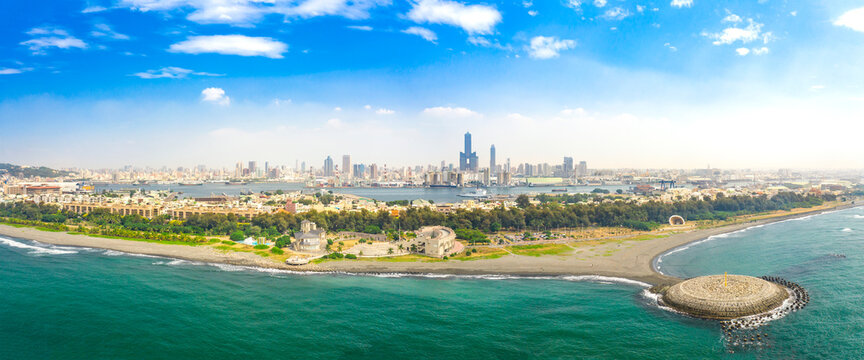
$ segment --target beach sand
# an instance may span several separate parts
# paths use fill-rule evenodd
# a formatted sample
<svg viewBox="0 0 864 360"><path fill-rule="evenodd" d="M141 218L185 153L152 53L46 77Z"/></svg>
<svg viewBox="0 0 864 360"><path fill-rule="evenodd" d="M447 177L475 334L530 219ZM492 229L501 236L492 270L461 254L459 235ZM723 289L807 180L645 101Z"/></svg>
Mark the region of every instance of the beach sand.
<svg viewBox="0 0 864 360"><path fill-rule="evenodd" d="M295 267L280 263L246 252L223 252L207 246L170 245L148 242L101 238L0 225L0 235L8 236L59 245L101 248L131 253L168 257L203 262L304 271L326 271L368 273L423 273L469 275L508 275L531 276L580 275L595 275L630 279L654 285L669 285L677 283L680 279L657 273L653 267L654 258L677 247L715 235L731 232L758 225L852 207L854 205L848 204L828 209L823 208L708 229L695 230L666 237L639 241L607 242L598 246L594 253L612 250L607 256L582 257L574 253L558 255L530 256L506 255L499 258L462 261L456 260L429 262L403 262L354 260L332 261Z"/></svg>

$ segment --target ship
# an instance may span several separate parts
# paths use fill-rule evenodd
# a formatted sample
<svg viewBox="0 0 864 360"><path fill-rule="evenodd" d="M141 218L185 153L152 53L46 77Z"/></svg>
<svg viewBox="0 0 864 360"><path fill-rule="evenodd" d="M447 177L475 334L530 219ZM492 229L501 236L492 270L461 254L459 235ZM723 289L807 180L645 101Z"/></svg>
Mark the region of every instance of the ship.
<svg viewBox="0 0 864 360"><path fill-rule="evenodd" d="M551 192L567 192L569 191L565 188L555 188L557 189L552 189Z"/></svg>
<svg viewBox="0 0 864 360"><path fill-rule="evenodd" d="M475 189L475 190L465 193L458 194L458 196L462 197L475 198L484 198L489 197L489 196L486 190L482 189Z"/></svg>
<svg viewBox="0 0 864 360"><path fill-rule="evenodd" d="M448 184L432 184L428 186L431 188L454 188L458 187L456 185Z"/></svg>
<svg viewBox="0 0 864 360"><path fill-rule="evenodd" d="M224 183L227 185L244 185L249 184L245 182L235 181L228 181Z"/></svg>
<svg viewBox="0 0 864 360"><path fill-rule="evenodd" d="M202 186L203 184L203 182L181 182L177 184L181 186Z"/></svg>

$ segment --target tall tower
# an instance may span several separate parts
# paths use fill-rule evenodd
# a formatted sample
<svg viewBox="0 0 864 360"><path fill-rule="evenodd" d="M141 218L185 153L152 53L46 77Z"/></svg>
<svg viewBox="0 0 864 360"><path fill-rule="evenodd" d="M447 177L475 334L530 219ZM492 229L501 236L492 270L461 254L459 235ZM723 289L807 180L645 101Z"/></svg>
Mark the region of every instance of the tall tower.
<svg viewBox="0 0 864 360"><path fill-rule="evenodd" d="M477 163L478 159L476 152L472 152L471 137L470 131L465 133L464 138L464 151L460 153L460 171L477 171L479 163Z"/></svg>
<svg viewBox="0 0 864 360"><path fill-rule="evenodd" d="M489 170L490 168L490 173L494 173L496 170L496 149L494 144L492 144L490 150L490 163Z"/></svg>
<svg viewBox="0 0 864 360"><path fill-rule="evenodd" d="M324 176L333 176L334 174L334 164L332 158L328 155L324 162Z"/></svg>
<svg viewBox="0 0 864 360"><path fill-rule="evenodd" d="M352 177L352 173L351 160L350 155L343 155L342 162L342 176L349 179Z"/></svg>

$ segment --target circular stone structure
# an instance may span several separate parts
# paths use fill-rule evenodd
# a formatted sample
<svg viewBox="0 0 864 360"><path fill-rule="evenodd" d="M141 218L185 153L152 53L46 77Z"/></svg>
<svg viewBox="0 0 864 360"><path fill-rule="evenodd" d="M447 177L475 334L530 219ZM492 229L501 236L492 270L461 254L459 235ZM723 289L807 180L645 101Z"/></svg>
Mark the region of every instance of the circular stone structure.
<svg viewBox="0 0 864 360"><path fill-rule="evenodd" d="M693 278L681 282L670 287L662 296L662 302L666 305L695 317L726 320L763 313L779 307L789 296L787 290L778 284L754 277L739 275L728 275L724 281L724 275L713 275Z"/></svg>

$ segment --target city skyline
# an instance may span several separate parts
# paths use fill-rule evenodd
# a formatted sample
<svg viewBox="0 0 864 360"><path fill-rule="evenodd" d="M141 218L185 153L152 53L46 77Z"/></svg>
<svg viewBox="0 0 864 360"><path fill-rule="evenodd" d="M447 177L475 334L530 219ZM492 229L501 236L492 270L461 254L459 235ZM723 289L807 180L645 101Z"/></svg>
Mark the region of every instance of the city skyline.
<svg viewBox="0 0 864 360"><path fill-rule="evenodd" d="M857 145L864 94L858 80L864 75L856 60L864 54L864 11L859 2L762 1L750 3L720 3L696 0L652 1L471 2L443 0L337 2L303 1L233 1L234 7L219 7L214 1L90 0L66 2L47 7L25 1L0 4L0 13L7 14L0 47L0 158L10 162L60 167L177 166L199 164L230 167L237 158L271 159L275 164L317 159L325 154L345 154L399 166L448 160L460 141L454 136L473 128L475 149L488 149L493 143L515 163L546 161L563 156L585 157L602 168L698 168L710 164L722 168L864 168Z"/></svg>

